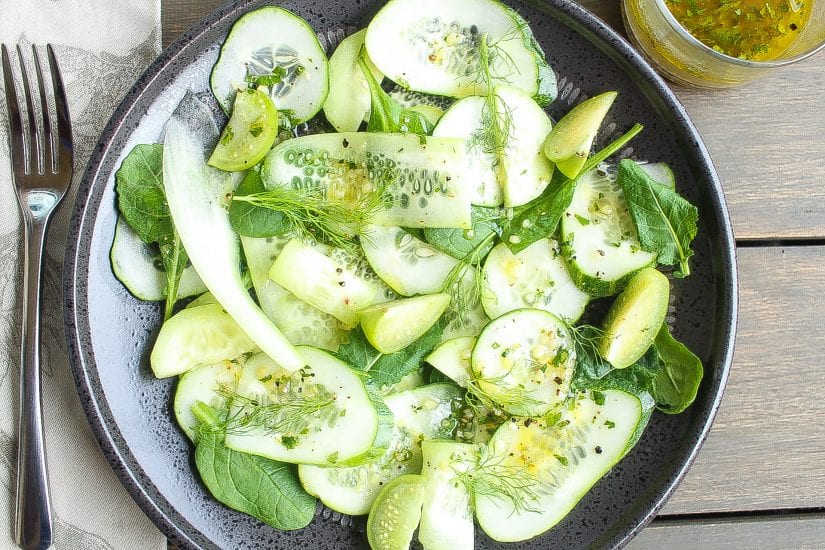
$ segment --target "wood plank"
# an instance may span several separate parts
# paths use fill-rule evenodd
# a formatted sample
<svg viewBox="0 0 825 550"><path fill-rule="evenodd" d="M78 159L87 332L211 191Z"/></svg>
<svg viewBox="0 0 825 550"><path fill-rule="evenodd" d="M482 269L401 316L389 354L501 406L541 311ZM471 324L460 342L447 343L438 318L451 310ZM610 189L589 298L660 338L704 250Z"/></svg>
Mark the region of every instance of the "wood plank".
<svg viewBox="0 0 825 550"><path fill-rule="evenodd" d="M656 520L627 546L627 550L656 550L664 548L671 550L728 550L734 548L740 550L821 550L825 542L825 515L795 515L784 517L741 518L722 520Z"/></svg>
<svg viewBox="0 0 825 550"><path fill-rule="evenodd" d="M788 248L747 248L739 250L740 284L740 318L734 361L727 390L714 427L697 460L662 513L669 514L812 507L825 507L825 401L822 388L822 359L825 355L825 312L822 283L825 278L825 247L792 247Z"/></svg>

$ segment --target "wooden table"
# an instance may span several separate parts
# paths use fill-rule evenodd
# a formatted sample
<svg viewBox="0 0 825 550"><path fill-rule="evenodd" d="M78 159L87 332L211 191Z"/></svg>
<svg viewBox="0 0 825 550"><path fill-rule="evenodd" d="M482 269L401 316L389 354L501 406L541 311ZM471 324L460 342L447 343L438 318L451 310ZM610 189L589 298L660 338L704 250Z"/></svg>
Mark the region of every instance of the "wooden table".
<svg viewBox="0 0 825 550"><path fill-rule="evenodd" d="M723 183L737 239L740 276L740 316L735 356L723 404L708 440L684 481L653 523L629 547L635 549L825 549L825 283L825 52L741 89L707 92L674 87L702 135ZM164 0L162 12L164 46L219 4L222 0ZM624 34L617 0L582 0L583 4Z"/></svg>

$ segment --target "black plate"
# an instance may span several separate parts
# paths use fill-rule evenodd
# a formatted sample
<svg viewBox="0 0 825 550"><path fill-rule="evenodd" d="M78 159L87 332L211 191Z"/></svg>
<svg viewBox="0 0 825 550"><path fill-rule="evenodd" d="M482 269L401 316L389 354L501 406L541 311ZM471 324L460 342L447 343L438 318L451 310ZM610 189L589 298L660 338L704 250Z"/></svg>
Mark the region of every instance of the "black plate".
<svg viewBox="0 0 825 550"><path fill-rule="evenodd" d="M191 445L174 423L171 407L172 381L154 379L148 367L148 351L161 320L160 307L134 299L113 276L108 257L116 218L113 174L125 152L137 143L159 141L163 124L186 89L207 90L208 73L227 30L240 14L265 3L253 0L219 9L172 44L137 82L111 119L88 165L73 217L65 262L66 329L77 386L97 439L122 482L150 518L178 545L193 548L281 548L336 549L366 546L359 522L320 507L317 519L306 529L288 534L276 531L251 518L226 509L207 494L193 470ZM579 97L615 89L621 93L609 119L623 130L638 120L646 130L632 142L634 157L667 162L677 173L679 190L700 208L700 230L695 242L694 275L675 284L675 334L703 359L707 373L694 406L675 418L657 414L636 449L595 486L568 517L546 535L519 545L496 544L478 532L477 546L485 548L566 548L623 546L648 523L672 492L693 460L706 435L719 404L729 368L736 320L736 269L732 232L720 185L705 148L682 106L663 82L629 45L598 19L575 4L555 0L532 3L511 2L528 20L560 79L560 98L550 111L556 117ZM307 19L319 31L364 25L382 3L371 0L289 0L282 5Z"/></svg>

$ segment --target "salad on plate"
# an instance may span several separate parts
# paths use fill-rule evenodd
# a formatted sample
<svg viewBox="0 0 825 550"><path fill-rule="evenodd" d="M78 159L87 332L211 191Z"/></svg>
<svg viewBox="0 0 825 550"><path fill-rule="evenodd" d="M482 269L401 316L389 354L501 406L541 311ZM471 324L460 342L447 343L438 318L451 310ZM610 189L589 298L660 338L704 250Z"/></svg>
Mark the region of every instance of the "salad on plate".
<svg viewBox="0 0 825 550"><path fill-rule="evenodd" d="M210 76L210 93L186 93L167 123L160 143L136 145L124 158L115 178L119 214L110 256L115 275L138 299L163 302L164 320L150 354L151 371L159 378L179 377L172 407L180 428L192 442L198 475L217 501L281 530L302 529L314 519L317 500L339 513L365 517L368 542L375 550L407 548L415 535L427 550L473 548L476 528L497 541L514 542L534 538L556 525L639 440L654 410L677 415L692 404L702 378L702 362L670 333L668 320L672 280L688 276L699 211L677 193L674 172L655 159L616 159L642 127L637 124L608 140L599 135L603 120L622 103L615 91L599 90L554 122L544 110L557 96L556 76L524 18L497 0L389 0L366 27L342 39L329 57L309 23L282 7L268 6L244 14L229 32Z"/></svg>

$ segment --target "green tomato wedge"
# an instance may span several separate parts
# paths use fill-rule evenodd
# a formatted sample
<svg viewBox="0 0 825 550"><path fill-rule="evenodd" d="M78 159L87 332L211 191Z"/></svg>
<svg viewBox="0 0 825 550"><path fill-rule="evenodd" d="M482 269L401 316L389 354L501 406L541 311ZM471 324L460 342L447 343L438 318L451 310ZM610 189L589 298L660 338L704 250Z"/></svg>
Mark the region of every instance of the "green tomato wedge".
<svg viewBox="0 0 825 550"><path fill-rule="evenodd" d="M603 326L604 330L599 342L599 353L617 369L625 368L633 364L644 355L656 337L664 321L668 306L670 289L667 277L654 268L648 267L638 272L628 283L609 310Z"/></svg>
<svg viewBox="0 0 825 550"><path fill-rule="evenodd" d="M572 179L577 176L587 160L596 134L604 118L617 96L617 92L607 92L588 99L577 105L570 111L555 125L544 143L544 153L549 160L555 163L557 168L566 176Z"/></svg>
<svg viewBox="0 0 825 550"><path fill-rule="evenodd" d="M409 298L378 304L359 311L357 315L365 335L372 345L379 351L386 354L394 353L406 347L419 338L434 325L446 310L450 302L450 295L443 293Z"/></svg>
<svg viewBox="0 0 825 550"><path fill-rule="evenodd" d="M420 520L426 485L423 477L415 474L405 474L389 482L378 495L369 513L367 524L367 535L369 544L372 550L405 550L409 548L414 532Z"/></svg>
<svg viewBox="0 0 825 550"><path fill-rule="evenodd" d="M209 165L227 171L242 171L252 167L262 160L274 144L278 130L278 112L270 97L258 89L247 89L236 94L231 117L223 131L213 152L208 161Z"/></svg>

